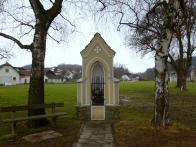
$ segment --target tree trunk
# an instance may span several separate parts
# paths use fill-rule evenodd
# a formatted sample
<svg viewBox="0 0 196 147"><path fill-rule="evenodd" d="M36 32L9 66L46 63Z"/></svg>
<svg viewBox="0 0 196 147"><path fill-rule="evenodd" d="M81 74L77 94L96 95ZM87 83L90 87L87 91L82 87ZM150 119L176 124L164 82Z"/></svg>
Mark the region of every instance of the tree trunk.
<svg viewBox="0 0 196 147"><path fill-rule="evenodd" d="M35 29L34 41L33 43L34 47L32 50L32 72L30 82L29 92L28 101L28 105L31 106L35 104L44 104L44 62L45 58L46 42L47 30L44 26L44 25L45 24L40 22L36 24ZM37 127L42 126L48 124L48 121L45 119L37 119L39 120L35 120L31 121L31 126L33 127ZM38 109L29 109L28 111L28 115L30 116L34 115L45 114L45 107Z"/></svg>
<svg viewBox="0 0 196 147"><path fill-rule="evenodd" d="M31 77L29 90L28 105L31 106L35 104L45 104L44 101L44 63L45 59L46 43L46 39L48 31L49 28L52 22L59 13L60 15L63 0L54 0L53 5L50 9L46 10L45 10L43 5L42 4L39 0L29 0L30 3L35 15L36 20L34 38L33 42L32 57L32 73ZM31 126L36 127L43 126L47 124L49 124L48 123L47 119L41 119L37 120L33 120L31 124ZM29 109L28 111L28 115L30 116L34 115L45 114L45 108L43 107L44 108L34 109Z"/></svg>
<svg viewBox="0 0 196 147"><path fill-rule="evenodd" d="M187 89L186 85L187 81L186 83L187 75L185 71L182 72L178 73L177 74L177 86L175 87L180 88L181 91L183 91Z"/></svg>
<svg viewBox="0 0 196 147"><path fill-rule="evenodd" d="M182 76L182 80L181 91L187 90L187 85L186 87L187 79L187 70L184 69Z"/></svg>
<svg viewBox="0 0 196 147"><path fill-rule="evenodd" d="M180 69L177 73L177 83L176 87L179 88L181 88L182 82L182 71Z"/></svg>
<svg viewBox="0 0 196 147"><path fill-rule="evenodd" d="M170 31L166 30L166 37L161 39L160 46L161 47L160 49L156 51L155 58L155 79L156 85L155 100L154 117L152 121L153 121L156 126L161 126L165 127L169 122L169 107L168 88L168 80L167 65L167 61L169 52L169 48L170 42L172 35Z"/></svg>
<svg viewBox="0 0 196 147"><path fill-rule="evenodd" d="M185 65L187 61L184 58L184 49L182 40L182 36L180 28L179 28L177 32L177 36L179 47L179 58L178 65L177 80L177 87L180 88L181 92L182 91L186 90L186 79L187 77L186 74L187 76L186 72L187 72L185 68Z"/></svg>

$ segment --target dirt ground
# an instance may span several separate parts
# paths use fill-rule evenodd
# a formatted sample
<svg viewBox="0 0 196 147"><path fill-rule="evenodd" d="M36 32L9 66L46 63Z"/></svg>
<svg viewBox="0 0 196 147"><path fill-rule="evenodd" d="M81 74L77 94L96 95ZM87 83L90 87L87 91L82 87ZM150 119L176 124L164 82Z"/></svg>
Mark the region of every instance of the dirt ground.
<svg viewBox="0 0 196 147"><path fill-rule="evenodd" d="M63 121L55 127L49 126L45 128L42 128L42 131L49 130L53 130L57 132L62 134L64 136L60 137L51 139L48 139L44 141L35 143L30 143L21 138L24 136L24 132L22 132L18 131L18 135L9 139L5 139L0 141L0 147L2 146L3 147L72 147L72 144L78 140L80 128L81 122L79 121L73 121L65 122L65 120L63 125ZM40 132L40 130L38 130L34 132ZM27 134L32 134L30 133L29 133ZM26 129L25 127L24 129Z"/></svg>

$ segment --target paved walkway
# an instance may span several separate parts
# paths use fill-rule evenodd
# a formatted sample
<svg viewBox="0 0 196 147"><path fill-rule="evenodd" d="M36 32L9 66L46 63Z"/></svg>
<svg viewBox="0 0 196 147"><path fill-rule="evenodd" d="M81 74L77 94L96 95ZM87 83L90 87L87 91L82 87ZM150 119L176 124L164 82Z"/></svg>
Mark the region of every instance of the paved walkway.
<svg viewBox="0 0 196 147"><path fill-rule="evenodd" d="M113 137L112 132L111 124L103 121L89 121L84 124L81 130L80 137L77 143L74 144L73 147L114 147Z"/></svg>

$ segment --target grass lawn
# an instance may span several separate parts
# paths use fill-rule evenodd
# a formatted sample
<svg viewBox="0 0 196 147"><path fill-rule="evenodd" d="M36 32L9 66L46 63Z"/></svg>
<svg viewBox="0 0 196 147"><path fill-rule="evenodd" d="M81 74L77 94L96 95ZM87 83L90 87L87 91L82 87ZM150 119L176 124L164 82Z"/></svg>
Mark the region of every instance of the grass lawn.
<svg viewBox="0 0 196 147"><path fill-rule="evenodd" d="M67 112L68 113L68 117L67 118L63 118L57 119L57 127L47 126L49 127L44 127L37 129L31 129L27 128L25 124L23 122L17 124L17 136L13 137L15 138L10 140L12 141L7 141L10 135L6 135L11 132L11 128L9 124L0 124L0 146L16 146L14 145L18 144L21 146L30 146L29 144L21 143L21 142L20 138L26 134L31 134L29 133L37 132L50 129L55 130L62 133L63 137L59 140L57 140L53 143L44 142L41 146L52 146L50 147L57 146L72 146L72 143L76 141L77 139L80 128L80 121L75 120L76 114L75 115L76 95L76 84L47 84L45 87L45 99L46 103L49 102L64 102L65 106L63 111ZM3 106L18 105L27 104L28 89L29 85L15 85L17 86L0 87L0 107ZM0 113L0 119L5 117L9 117L10 114ZM25 115L27 114L23 112L21 113L16 113L19 115ZM35 143L34 145L30 145L33 146L37 146Z"/></svg>
<svg viewBox="0 0 196 147"><path fill-rule="evenodd" d="M71 118L75 117L75 112L76 98L77 100L76 94L77 90L76 88L76 84L46 84L45 89L45 102L64 102L65 106L65 111L68 112L69 116L69 118ZM17 86L0 87L0 108L1 106L18 105L27 104L28 88L30 86L26 85L15 85Z"/></svg>
<svg viewBox="0 0 196 147"><path fill-rule="evenodd" d="M167 129L155 128L151 125L151 121L153 114L154 88L154 82L121 82L120 93L121 103L122 109L121 116L121 120L113 124L113 128L114 132L116 145L118 147L139 146L196 146L196 83L188 83L188 90L184 92L177 90L174 85L170 85L169 89L170 105L170 109L171 125ZM1 145L4 146L7 142L10 146L15 143L20 144L20 137L26 134L42 130L53 129L61 132L65 136L58 143L66 144L66 142L68 146L77 139L77 135L80 127L80 122L75 119L76 91L76 84L47 84L45 87L45 94L46 102L64 102L65 106L64 111L68 112L69 114L68 118L59 119L57 128L47 127L46 128L34 129L29 130L25 125L21 123L18 128L24 128L17 130L17 136L10 141L10 139L2 139L4 138L8 138L4 135L10 133L10 126L0 125L0 140L3 140ZM18 86L0 87L0 106L16 105L27 104L28 85L16 85ZM6 115L0 114L0 118L8 116Z"/></svg>
<svg viewBox="0 0 196 147"><path fill-rule="evenodd" d="M141 146L147 146L151 147L164 146L172 147L181 146L187 146L196 147L196 83L188 83L188 90L184 92L177 90L173 84L169 85L170 109L170 116L171 120L170 125L167 129L159 128L154 128L151 124L151 120L153 116L154 95L154 91L155 87L154 82L136 82L134 83L130 82L121 83L121 92L120 90L122 110L121 121L114 124L114 130L116 146L118 147Z"/></svg>

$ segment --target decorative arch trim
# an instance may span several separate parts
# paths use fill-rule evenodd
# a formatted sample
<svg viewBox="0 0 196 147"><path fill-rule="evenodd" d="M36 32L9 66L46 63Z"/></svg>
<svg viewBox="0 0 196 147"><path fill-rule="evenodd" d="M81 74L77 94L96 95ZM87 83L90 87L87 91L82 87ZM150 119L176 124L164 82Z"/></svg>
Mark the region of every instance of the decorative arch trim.
<svg viewBox="0 0 196 147"><path fill-rule="evenodd" d="M105 60L99 57L95 57L91 59L87 65L85 70L85 73L89 73L87 72L89 70L89 68L91 68L93 64L94 64L95 62L100 62L103 65L104 71L106 71L106 69L110 69L109 66ZM105 67L105 66L107 66ZM106 67L108 67L106 68Z"/></svg>

